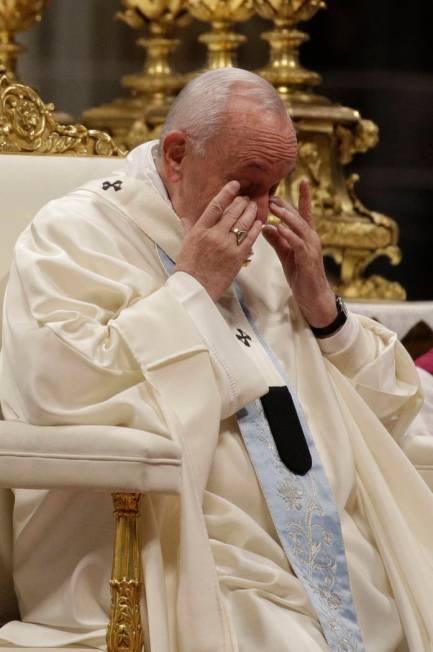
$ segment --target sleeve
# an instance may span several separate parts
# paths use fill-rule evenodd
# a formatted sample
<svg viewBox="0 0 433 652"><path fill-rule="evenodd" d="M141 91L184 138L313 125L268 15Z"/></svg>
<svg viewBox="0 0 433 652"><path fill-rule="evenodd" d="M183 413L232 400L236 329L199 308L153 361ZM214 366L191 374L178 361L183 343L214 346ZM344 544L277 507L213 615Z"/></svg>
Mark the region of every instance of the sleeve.
<svg viewBox="0 0 433 652"><path fill-rule="evenodd" d="M158 427L157 408L146 380L150 372L158 368L175 369L178 375L191 358L209 359L216 378L223 414L233 414L247 395L255 394L257 382L252 380L248 358L239 365L231 359L230 344L225 354L216 359L173 287L157 278L150 265L139 268L128 260L108 229L104 231L88 218L83 218L81 208L68 203L68 220L59 214L58 201L48 207L18 241L5 304L5 339L3 355L2 400L10 414L14 413L34 423L109 423L134 425L137 401L141 411L149 409L150 426ZM221 318L220 329L229 344L229 328Z"/></svg>
<svg viewBox="0 0 433 652"><path fill-rule="evenodd" d="M422 393L419 378L414 364L407 351L398 340L396 334L389 330L379 323L366 317L352 314L342 329L332 336L317 341L325 357L345 375L358 392L391 433L399 440L422 405Z"/></svg>

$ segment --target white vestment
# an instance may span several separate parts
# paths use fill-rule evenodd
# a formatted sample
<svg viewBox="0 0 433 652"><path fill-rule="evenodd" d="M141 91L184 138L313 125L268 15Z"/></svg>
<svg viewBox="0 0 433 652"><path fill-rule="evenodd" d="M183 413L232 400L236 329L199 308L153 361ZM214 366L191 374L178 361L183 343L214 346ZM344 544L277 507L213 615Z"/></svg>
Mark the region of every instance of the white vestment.
<svg viewBox="0 0 433 652"><path fill-rule="evenodd" d="M179 496L145 496L141 521L147 605L142 610L152 649L161 652L313 652L329 649L304 588L293 573L281 547L237 426L236 411L282 381L267 355L253 336L250 348L235 336L238 328L252 332L229 289L216 306L196 280L180 271L167 278L155 242L175 261L182 242L183 226L173 211L146 145L133 152L125 168L109 180L122 180L121 190L102 189L102 179L48 204L18 240L6 298L0 392L4 417L39 424L109 424L133 427L175 439L183 448L182 490ZM367 652L433 651L433 496L401 449L406 428L421 405L418 375L409 357L392 332L370 319L352 316L338 334L318 343L299 312L272 248L260 236L252 264L237 277L256 325L278 356L303 407L338 507L355 605ZM69 491L43 492L16 490L14 576L23 623L10 623L0 630L0 639L23 645L55 646L82 642L103 650L109 606L108 583L111 568L112 520L110 496Z"/></svg>

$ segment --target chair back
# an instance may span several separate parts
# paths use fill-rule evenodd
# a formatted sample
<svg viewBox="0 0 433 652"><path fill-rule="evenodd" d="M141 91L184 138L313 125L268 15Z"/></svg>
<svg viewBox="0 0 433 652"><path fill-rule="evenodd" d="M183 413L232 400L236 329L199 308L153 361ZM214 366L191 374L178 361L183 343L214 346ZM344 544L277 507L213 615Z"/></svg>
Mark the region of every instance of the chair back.
<svg viewBox="0 0 433 652"><path fill-rule="evenodd" d="M45 105L36 93L27 86L15 83L4 74L0 74L0 308L2 307L9 267L13 256L13 249L18 236L40 209L52 199L62 196L75 188L92 179L106 176L122 166L123 154L108 135L98 131L89 131L82 125L58 125L52 116L53 105ZM19 617L12 576L13 508L13 494L11 490L0 489L0 624ZM0 309L0 336L2 324Z"/></svg>
<svg viewBox="0 0 433 652"><path fill-rule="evenodd" d="M83 183L108 174L121 166L124 153L120 151L109 135L102 132L87 129L81 125L58 125L53 116L53 105L46 105L34 90L24 85L15 83L5 74L0 74L0 279L4 278L10 265L14 244L19 234L44 204L54 198L64 195Z"/></svg>

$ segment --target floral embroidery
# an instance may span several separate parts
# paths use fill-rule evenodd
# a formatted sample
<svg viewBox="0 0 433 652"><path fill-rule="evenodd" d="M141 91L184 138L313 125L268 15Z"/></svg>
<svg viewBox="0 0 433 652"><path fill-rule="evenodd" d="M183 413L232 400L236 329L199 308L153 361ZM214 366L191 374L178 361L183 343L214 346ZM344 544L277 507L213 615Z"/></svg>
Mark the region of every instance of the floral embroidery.
<svg viewBox="0 0 433 652"><path fill-rule="evenodd" d="M341 607L341 599L333 590L335 584L337 569L337 562L326 553L326 548L333 544L333 534L322 525L323 510L317 500L317 488L310 474L301 482L297 476L290 475L278 484L278 492L289 508L302 512L302 518L295 521L290 520L286 524L286 531L298 563L302 563L304 580L308 581L311 589L320 594L321 598L325 600L330 608L335 609Z"/></svg>
<svg viewBox="0 0 433 652"><path fill-rule="evenodd" d="M271 451L277 459L280 464L281 464L276 447L275 443L272 436L270 438L268 430L264 426L264 425L261 421L258 425L258 431L256 435L257 440L259 440L267 449Z"/></svg>
<svg viewBox="0 0 433 652"><path fill-rule="evenodd" d="M286 478L279 484L278 489L278 494L282 497L284 501L290 508L300 510L302 509L302 499L304 495L304 492L302 488L296 486L292 478Z"/></svg>
<svg viewBox="0 0 433 652"><path fill-rule="evenodd" d="M284 512L282 544L295 571L308 590L312 598L316 596L314 603L321 621L328 633L332 632L332 641L328 638L329 647L336 652L361 652L357 637L339 616L338 612L344 605L339 593L337 577L339 571L336 554L342 542L335 539L334 533L327 527L326 523L334 523L335 517L325 513L320 489L312 472L302 477L291 473L281 461L271 434L261 419L255 419L255 439L262 451L267 450L268 460L273 467L276 480L276 492L285 508ZM260 414L260 405L256 403L258 414ZM281 527L276 529L281 533Z"/></svg>
<svg viewBox="0 0 433 652"><path fill-rule="evenodd" d="M338 652L358 652L359 648L357 642L352 634L349 633L346 629L341 627L340 623L336 620L329 620L329 626L332 630L339 641L338 646Z"/></svg>

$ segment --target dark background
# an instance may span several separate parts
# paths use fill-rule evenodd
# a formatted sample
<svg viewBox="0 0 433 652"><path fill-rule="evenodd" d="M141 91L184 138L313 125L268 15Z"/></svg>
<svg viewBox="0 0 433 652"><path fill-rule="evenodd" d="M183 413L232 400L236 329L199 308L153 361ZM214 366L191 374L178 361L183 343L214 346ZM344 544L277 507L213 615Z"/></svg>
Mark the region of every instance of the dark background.
<svg viewBox="0 0 433 652"><path fill-rule="evenodd" d="M403 284L412 300L433 299L433 6L432 0L413 0L409 3L392 0L330 0L328 9L320 13L304 26L311 36L311 41L303 46L301 59L304 65L321 73L323 80L321 92L333 100L359 110L364 118L371 119L379 125L381 134L380 143L374 150L357 157L351 167L361 175L358 191L359 198L370 208L393 217L400 225L403 262L396 268L383 259L372 264L371 269ZM45 100L53 100L59 110L68 111L78 120L82 111L123 94L119 81L122 74L138 71L143 59L141 50L134 43L137 34L121 22L112 20L120 5L119 0L55 0L44 12L42 22L20 38L29 49L20 59L20 74L23 81L36 85ZM270 25L257 17L237 28L248 37L248 43L239 50L239 65L254 70L266 62L267 48L258 35ZM176 54L176 67L181 71L194 69L204 62L204 48L196 42L197 34L206 30L206 25L195 22L181 33L184 42Z"/></svg>

